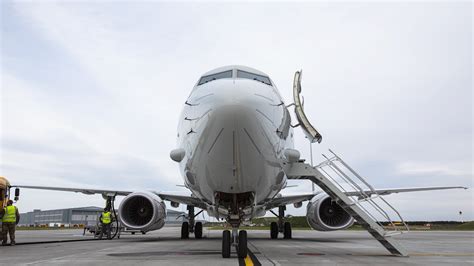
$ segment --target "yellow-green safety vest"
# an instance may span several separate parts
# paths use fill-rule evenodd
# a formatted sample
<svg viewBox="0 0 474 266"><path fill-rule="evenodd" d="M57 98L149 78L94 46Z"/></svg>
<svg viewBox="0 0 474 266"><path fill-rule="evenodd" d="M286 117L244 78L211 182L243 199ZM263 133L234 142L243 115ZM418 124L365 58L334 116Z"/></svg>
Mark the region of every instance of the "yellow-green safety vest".
<svg viewBox="0 0 474 266"><path fill-rule="evenodd" d="M15 223L16 221L16 207L11 205L10 206L6 206L4 209L4 216L3 214L2 222L11 223Z"/></svg>
<svg viewBox="0 0 474 266"><path fill-rule="evenodd" d="M111 213L109 212L103 212L102 215L101 222L105 224L110 224L111 222Z"/></svg>

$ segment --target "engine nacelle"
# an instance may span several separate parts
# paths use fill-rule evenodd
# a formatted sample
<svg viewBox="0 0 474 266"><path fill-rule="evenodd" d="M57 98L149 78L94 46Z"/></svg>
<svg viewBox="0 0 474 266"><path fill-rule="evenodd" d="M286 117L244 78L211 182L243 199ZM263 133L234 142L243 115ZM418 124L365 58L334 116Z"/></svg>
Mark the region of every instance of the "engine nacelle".
<svg viewBox="0 0 474 266"><path fill-rule="evenodd" d="M322 193L313 197L307 206L307 220L309 224L314 230L323 231L329 231L340 230L345 229L351 226L355 222L352 216L348 214L345 210L336 203L326 194Z"/></svg>
<svg viewBox="0 0 474 266"><path fill-rule="evenodd" d="M166 206L160 197L150 192L134 192L123 199L119 208L119 216L120 220L125 227L130 229L143 231L144 232L160 229L164 226L166 215Z"/></svg>

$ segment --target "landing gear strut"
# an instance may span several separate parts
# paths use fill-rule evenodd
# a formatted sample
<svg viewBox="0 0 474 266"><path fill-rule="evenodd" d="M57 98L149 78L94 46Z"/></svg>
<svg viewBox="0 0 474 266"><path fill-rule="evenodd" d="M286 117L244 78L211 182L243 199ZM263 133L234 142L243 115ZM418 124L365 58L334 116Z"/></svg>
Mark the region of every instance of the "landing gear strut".
<svg viewBox="0 0 474 266"><path fill-rule="evenodd" d="M189 232L193 233L194 232L194 228L195 224L194 219L195 215L194 214L194 206L192 206L188 205L187 208L188 212L189 228Z"/></svg>
<svg viewBox="0 0 474 266"><path fill-rule="evenodd" d="M287 222L284 222L284 221L286 206L279 206L279 211L278 215L272 211L271 211L274 215L278 217L278 222L271 222L270 227L270 233L271 239L277 239L278 237L278 232L283 233L284 239L291 239L292 237L292 232L291 223Z"/></svg>

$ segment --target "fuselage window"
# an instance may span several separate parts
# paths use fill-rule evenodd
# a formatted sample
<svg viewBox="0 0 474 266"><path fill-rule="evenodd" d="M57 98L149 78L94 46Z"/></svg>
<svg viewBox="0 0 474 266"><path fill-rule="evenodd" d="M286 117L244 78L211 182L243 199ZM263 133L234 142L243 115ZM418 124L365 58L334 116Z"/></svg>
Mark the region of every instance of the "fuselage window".
<svg viewBox="0 0 474 266"><path fill-rule="evenodd" d="M237 78L242 78L249 79L261 82L271 86L272 85L270 80L269 78L265 76L259 75L252 73L240 70L237 70Z"/></svg>
<svg viewBox="0 0 474 266"><path fill-rule="evenodd" d="M228 78L232 78L232 70L228 70L230 71L226 71L201 77L201 78L199 81L198 85L201 85L214 80Z"/></svg>

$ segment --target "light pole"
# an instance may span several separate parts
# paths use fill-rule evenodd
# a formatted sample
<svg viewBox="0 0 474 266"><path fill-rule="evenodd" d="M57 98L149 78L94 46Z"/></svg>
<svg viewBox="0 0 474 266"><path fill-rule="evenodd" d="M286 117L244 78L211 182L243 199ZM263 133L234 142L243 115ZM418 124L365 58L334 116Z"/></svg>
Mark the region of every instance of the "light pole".
<svg viewBox="0 0 474 266"><path fill-rule="evenodd" d="M313 163L313 156L312 147L312 143L313 142L309 141L310 149L310 160L312 168L314 166ZM315 189L315 185L314 182L311 182L312 186L312 191L314 194Z"/></svg>

